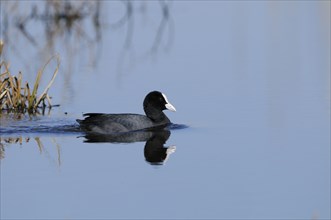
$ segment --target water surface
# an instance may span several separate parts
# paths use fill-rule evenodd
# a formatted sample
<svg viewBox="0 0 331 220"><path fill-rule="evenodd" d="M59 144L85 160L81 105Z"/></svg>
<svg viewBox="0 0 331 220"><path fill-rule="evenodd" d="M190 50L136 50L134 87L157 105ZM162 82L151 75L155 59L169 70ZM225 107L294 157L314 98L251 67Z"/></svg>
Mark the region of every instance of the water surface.
<svg viewBox="0 0 331 220"><path fill-rule="evenodd" d="M68 52L70 47L55 46L62 57L62 70L50 92L53 97L53 102L62 104L50 114L1 124L1 128L11 132L1 133L1 219L20 218L55 218L156 219L175 219L179 218L218 219L330 219L330 2L314 1L286 2L229 2L225 1L193 2L174 2L169 5L169 16L157 47L153 47L158 28L162 21L162 5L146 3L145 14L137 10L145 4L133 3L135 13L131 44L127 43L127 25L114 30L110 24L120 16L125 4L120 3L115 7L113 2L103 2L104 14L107 10L119 12L104 17L101 40L95 54L88 49L83 42L79 52ZM178 112L165 112L173 123L186 125L185 129L171 129L166 142L156 141L162 149L176 146L174 151L162 164L146 162L146 141L119 143L110 141L88 142L82 132L38 132L28 131L34 126L51 127L76 125L74 120L89 112L128 113L143 113L142 102L146 94L152 90L159 90L165 93ZM24 69L23 61L9 54L13 68ZM96 63L91 62L84 54L97 55ZM29 47L26 53L36 54ZM74 34L66 39L77 39ZM78 57L73 60L67 57ZM17 44L25 42L21 39Z"/></svg>

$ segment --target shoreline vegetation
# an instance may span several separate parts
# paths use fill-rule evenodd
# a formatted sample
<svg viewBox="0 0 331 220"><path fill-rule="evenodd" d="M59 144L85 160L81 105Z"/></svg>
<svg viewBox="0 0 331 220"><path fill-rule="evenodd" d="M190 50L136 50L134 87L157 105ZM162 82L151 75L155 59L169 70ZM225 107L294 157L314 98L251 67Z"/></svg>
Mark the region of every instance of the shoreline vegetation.
<svg viewBox="0 0 331 220"><path fill-rule="evenodd" d="M23 75L21 71L15 77L10 71L10 66L8 62L1 60L0 63L0 117L2 113L34 114L38 114L41 110L43 113L45 109L54 107L59 105L52 105L51 101L51 97L49 96L48 92L54 81L58 73L59 68L60 64L60 55L55 55L50 58L38 72L35 80L32 86L27 82L23 82ZM56 67L54 71L51 79L46 87L42 93L38 94L38 91L41 79L49 63L54 60L56 61ZM4 46L4 42L0 39L0 57Z"/></svg>

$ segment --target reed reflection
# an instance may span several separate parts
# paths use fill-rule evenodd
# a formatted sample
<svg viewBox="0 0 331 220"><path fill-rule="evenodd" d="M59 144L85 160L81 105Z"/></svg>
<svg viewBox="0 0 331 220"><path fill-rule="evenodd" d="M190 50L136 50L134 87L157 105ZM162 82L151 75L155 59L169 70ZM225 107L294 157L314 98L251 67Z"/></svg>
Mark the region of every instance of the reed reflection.
<svg viewBox="0 0 331 220"><path fill-rule="evenodd" d="M7 155L6 154L6 149L7 149L13 145L21 145L19 146L30 144L34 145L33 141L34 141L38 150L40 154L45 156L51 161L56 164L60 167L62 162L61 161L61 148L60 144L56 141L56 138L51 137L51 143L47 142L48 147L45 147L44 141L42 141L42 138L38 137L31 137L27 136L25 137L21 136L13 137L4 137L0 136L0 161L5 159ZM50 152L55 148L56 155L51 155L55 153Z"/></svg>
<svg viewBox="0 0 331 220"><path fill-rule="evenodd" d="M154 2L126 0L128 1L91 1L87 0L77 1L14 1L7 1L1 2L0 12L3 19L0 20L1 39L9 46L4 48L4 55L9 61L11 56L20 59L27 67L31 66L31 53L26 54L21 53L29 48L36 52L43 63L44 55L53 55L55 51L62 51L60 56L69 61L66 68L68 72L72 72L72 64L81 61L83 57L94 68L100 58L97 54L99 54L102 47L103 33L108 30L113 31L125 31L124 42L119 42L125 51L133 49L134 44L141 44L142 39L145 39L138 30L140 28L138 20L142 18L147 21L143 24L155 24L157 25L149 30L149 34L152 38L151 44L148 47L147 53L157 54L164 44L165 51L170 48L173 40L174 28L174 22L171 15L171 1L161 0ZM155 14L151 13L160 9L161 13ZM25 50L20 49L24 45ZM147 51L141 51L143 55ZM16 36L16 39L10 36ZM122 13L123 15L117 16Z"/></svg>
<svg viewBox="0 0 331 220"><path fill-rule="evenodd" d="M84 136L85 138L84 143L106 143L104 142L112 143L126 143L141 142L145 142L144 152L145 160L152 165L162 165L166 162L170 155L175 152L176 147L174 145L170 146L164 146L166 142L169 138L172 133L168 130L154 130L150 131L141 131L121 133L109 134L105 135L99 134L95 134L91 133Z"/></svg>

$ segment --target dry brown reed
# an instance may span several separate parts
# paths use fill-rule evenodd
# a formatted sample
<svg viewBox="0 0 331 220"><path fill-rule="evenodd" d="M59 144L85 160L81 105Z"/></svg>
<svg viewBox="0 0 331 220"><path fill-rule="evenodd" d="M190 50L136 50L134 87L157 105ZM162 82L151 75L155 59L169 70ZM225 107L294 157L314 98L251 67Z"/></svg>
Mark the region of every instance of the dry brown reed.
<svg viewBox="0 0 331 220"><path fill-rule="evenodd" d="M38 112L38 109L44 109L47 107L51 108L53 106L51 103L51 99L48 92L54 81L58 72L60 63L60 59L59 55L55 55L49 59L43 67L38 71L33 87L31 92L30 86L28 82L23 83L23 79L21 71L18 74L18 76L13 76L9 69L9 64L3 60L0 64L0 70L4 69L4 71L0 73L0 114L5 111L9 112L34 114ZM40 84L41 78L44 73L46 68L53 59L56 59L57 65L50 81L42 93L38 96L38 89Z"/></svg>

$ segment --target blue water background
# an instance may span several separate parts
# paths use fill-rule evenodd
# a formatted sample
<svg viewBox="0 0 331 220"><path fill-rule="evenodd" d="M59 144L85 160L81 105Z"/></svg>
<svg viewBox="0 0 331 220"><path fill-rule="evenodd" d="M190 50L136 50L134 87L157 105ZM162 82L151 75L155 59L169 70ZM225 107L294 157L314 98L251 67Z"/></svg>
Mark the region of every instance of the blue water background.
<svg viewBox="0 0 331 220"><path fill-rule="evenodd" d="M11 62L12 72L22 71L27 80L33 81L35 72L54 52L61 55L61 67L56 81L49 92L54 103L62 104L48 115L20 120L2 120L2 129L9 130L16 126L59 126L72 124L86 112L129 113L143 113L142 102L145 95L152 90L159 90L165 93L178 112L165 112L174 123L187 125L189 128L172 130L166 146L175 145L176 150L163 165L151 165L144 159L144 142L125 144L99 143L85 143L79 132L42 132L1 134L5 157L1 161L1 219L51 219L117 219L121 218L160 219L196 218L201 219L330 219L330 1L172 1L169 7L170 16L157 47L153 47L157 31L162 18L161 8L158 2L148 2L144 13L138 11L143 2L134 2L135 16L129 45L127 45L128 27L124 26L116 29L112 25L126 10L121 2L102 1L102 37L100 43L90 45L73 33L64 37L55 47L54 51L35 50L24 38L19 38L6 53L6 58ZM22 138L22 144L5 143L4 138ZM26 1L19 5L40 4L36 1ZM36 24L34 33L41 32L41 27ZM93 31L91 27L85 31L90 36ZM43 48L42 42L37 48Z"/></svg>

